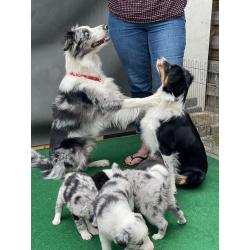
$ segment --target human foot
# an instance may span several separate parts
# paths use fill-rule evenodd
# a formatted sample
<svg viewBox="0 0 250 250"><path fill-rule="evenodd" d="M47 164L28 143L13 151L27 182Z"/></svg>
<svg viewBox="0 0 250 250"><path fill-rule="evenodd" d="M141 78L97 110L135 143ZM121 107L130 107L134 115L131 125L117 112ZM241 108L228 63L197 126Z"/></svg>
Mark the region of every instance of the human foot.
<svg viewBox="0 0 250 250"><path fill-rule="evenodd" d="M128 166L133 166L137 165L148 158L149 154L149 151L147 147L143 144L142 145L142 146L137 153L134 154L129 156L125 159L125 164Z"/></svg>

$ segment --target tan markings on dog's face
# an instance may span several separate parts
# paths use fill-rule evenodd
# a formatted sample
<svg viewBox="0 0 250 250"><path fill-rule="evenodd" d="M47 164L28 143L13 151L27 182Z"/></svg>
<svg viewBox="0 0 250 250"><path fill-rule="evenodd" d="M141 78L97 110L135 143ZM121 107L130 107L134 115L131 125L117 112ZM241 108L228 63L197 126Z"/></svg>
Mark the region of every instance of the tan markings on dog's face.
<svg viewBox="0 0 250 250"><path fill-rule="evenodd" d="M189 177L182 175L178 175L176 179L176 184L180 185L184 185L187 184L187 178Z"/></svg>
<svg viewBox="0 0 250 250"><path fill-rule="evenodd" d="M168 77L165 71L164 66L164 59L158 59L157 62L157 66L159 74L160 74L161 82L163 86L163 87L167 87L168 81Z"/></svg>

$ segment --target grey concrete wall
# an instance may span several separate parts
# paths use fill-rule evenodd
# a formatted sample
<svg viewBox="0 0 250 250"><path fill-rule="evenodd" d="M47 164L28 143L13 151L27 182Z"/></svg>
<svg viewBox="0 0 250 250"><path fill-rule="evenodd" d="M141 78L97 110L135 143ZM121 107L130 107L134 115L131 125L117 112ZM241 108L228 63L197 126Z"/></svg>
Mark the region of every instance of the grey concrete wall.
<svg viewBox="0 0 250 250"><path fill-rule="evenodd" d="M32 63L31 67L32 71L31 81L32 85L32 132L32 145L36 145L48 143L48 138L51 121L51 105L56 95L59 84L64 74L64 63L63 46L65 30L76 24L83 25L96 26L100 24L107 23L108 10L106 5L106 1L94 0L32 0L32 48ZM101 51L100 55L103 61L103 66L104 70L107 75L115 78L118 85L120 85L123 92L128 94L128 90L126 82L126 78L121 64L111 43Z"/></svg>

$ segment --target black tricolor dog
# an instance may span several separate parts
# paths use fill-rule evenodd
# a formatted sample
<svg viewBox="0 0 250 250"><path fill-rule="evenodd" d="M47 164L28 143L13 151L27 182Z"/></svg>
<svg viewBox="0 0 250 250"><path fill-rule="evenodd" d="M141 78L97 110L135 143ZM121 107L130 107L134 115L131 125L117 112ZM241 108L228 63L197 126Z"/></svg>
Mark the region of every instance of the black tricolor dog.
<svg viewBox="0 0 250 250"><path fill-rule="evenodd" d="M193 187L200 185L205 178L207 170L207 159L205 149L197 130L194 125L188 113L184 109L183 112L180 116L174 117L165 122L161 120L161 124L156 133L159 144L160 151L163 155L168 157L177 153L179 162L178 167L178 171L177 184L179 185ZM158 61L158 68L163 84L162 90L175 96L177 101L180 96L183 96L182 102L184 103L189 87L192 82L193 78L188 71L177 65L171 65L166 60Z"/></svg>
<svg viewBox="0 0 250 250"><path fill-rule="evenodd" d="M142 135L142 139L149 148L152 156L160 152L166 165L171 169L177 173L177 180L176 184L180 186L193 187L199 186L205 178L207 170L207 159L205 149L198 132L184 106L189 87L191 85L193 78L189 71L178 65L173 65L167 62L166 58L161 58L157 60L157 68L161 79L162 85L154 95L144 98L135 98L124 101L123 108L140 108L146 110L146 116L141 120Z"/></svg>

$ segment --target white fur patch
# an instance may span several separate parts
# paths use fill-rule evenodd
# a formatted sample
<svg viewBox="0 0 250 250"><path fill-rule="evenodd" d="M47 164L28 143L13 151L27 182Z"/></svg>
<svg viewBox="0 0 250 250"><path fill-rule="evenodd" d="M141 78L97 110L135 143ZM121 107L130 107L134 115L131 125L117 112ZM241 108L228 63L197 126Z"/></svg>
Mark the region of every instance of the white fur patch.
<svg viewBox="0 0 250 250"><path fill-rule="evenodd" d="M72 126L75 125L75 121L73 119L72 121L70 120L64 121L66 120L57 120L59 119L53 121L53 127L57 128L58 129L63 128L68 126Z"/></svg>
<svg viewBox="0 0 250 250"><path fill-rule="evenodd" d="M149 169L148 173L149 173L161 181L164 179L166 179L169 175L169 173L166 167L160 164L157 164L155 165Z"/></svg>
<svg viewBox="0 0 250 250"><path fill-rule="evenodd" d="M162 88L159 88L157 92L153 95L145 98L136 98L128 99L124 100L123 107L124 109L129 108L139 108L146 111L146 115L144 117L141 121L142 134L142 138L145 143L149 148L151 152L151 157L159 150L159 146L158 141L156 136L156 132L160 125L160 121L167 121L173 117L177 117L182 115L184 108L182 100L182 97L176 101L175 97L171 94L166 93L162 91Z"/></svg>
<svg viewBox="0 0 250 250"><path fill-rule="evenodd" d="M163 101L158 105L147 110L146 115L145 115L141 122L142 134L142 138L145 143L149 148L153 157L158 150L159 152L159 146L158 141L156 136L156 132L159 127L161 123L160 124L161 121L165 122L172 118L173 117L177 117L182 115L183 111L183 105L181 101L181 100L177 102L166 102L164 98L165 94L163 92Z"/></svg>
<svg viewBox="0 0 250 250"><path fill-rule="evenodd" d="M92 237L92 235L87 231L81 231L80 234L83 240L90 240Z"/></svg>
<svg viewBox="0 0 250 250"><path fill-rule="evenodd" d="M60 222L61 216L61 214L60 213L56 213L54 218L52 222L53 225L59 225L61 221Z"/></svg>
<svg viewBox="0 0 250 250"><path fill-rule="evenodd" d="M88 164L88 167L104 167L109 166L110 163L109 160L97 160L99 161L90 162L92 163Z"/></svg>

